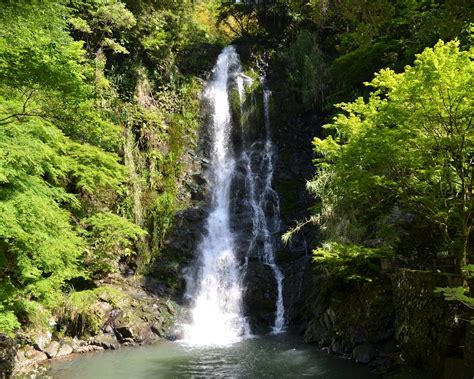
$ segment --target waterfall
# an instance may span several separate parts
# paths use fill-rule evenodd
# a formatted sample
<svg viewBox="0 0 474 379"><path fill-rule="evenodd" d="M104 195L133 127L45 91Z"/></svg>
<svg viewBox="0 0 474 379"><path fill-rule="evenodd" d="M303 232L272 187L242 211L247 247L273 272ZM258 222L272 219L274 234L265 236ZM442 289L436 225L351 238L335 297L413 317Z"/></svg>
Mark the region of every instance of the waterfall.
<svg viewBox="0 0 474 379"><path fill-rule="evenodd" d="M274 149L271 137L269 103L271 92L265 88L263 93L264 113L264 118L266 135L265 140L265 151L264 160L267 160L267 169L265 172L265 189L263 193L266 198L262 203L263 206L266 202L270 201L273 206L273 225L271 229L268 229L269 239L264 257L266 263L270 265L274 273L277 284L277 292L276 313L275 322L273 330L274 333L279 333L283 331L285 326L285 312L283 298L283 286L284 276L281 270L275 262L275 255L278 244L280 240L280 206L278 193L272 187L274 167Z"/></svg>
<svg viewBox="0 0 474 379"><path fill-rule="evenodd" d="M243 313L243 280L247 265L241 261L247 261L251 251L255 251L261 263L270 267L275 278L277 295L275 319L272 331L276 333L283 331L285 324L283 297L283 274L275 262L275 252L278 245L280 224L278 195L272 187L274 158L274 148L271 139L269 109L270 92L264 89L264 136L252 142L245 130L246 126L241 118L242 136L242 151L236 159L231 139L232 129L232 117L230 101L230 90L235 89L239 95L241 116L245 100L245 88L252 80L242 73L239 58L234 48L231 46L224 49L218 58L210 80L204 92L204 97L209 106L211 143L209 175L211 194L210 212L208 216L203 237L197 248L197 258L194 275L187 278L188 282L186 295L192 302L191 321L183 326L184 342L194 345L229 345L251 335L249 325ZM243 194L246 209L249 209L247 220L239 220L244 224L251 225L251 235L247 236L248 252L239 251L236 234L232 229L231 216L231 190L234 180L243 167L245 190Z"/></svg>
<svg viewBox="0 0 474 379"><path fill-rule="evenodd" d="M271 137L269 104L270 96L270 91L264 87L263 95L265 134L263 140L263 147L261 142L257 141L248 146L244 143L244 148L241 159L245 168L246 193L252 212L252 237L249 247L249 255L254 249L258 249L258 256L262 262L271 268L277 285L277 293L275 319L273 327L273 333L279 333L283 331L285 326L285 312L283 298L283 287L284 275L276 263L275 254L278 245L280 226L280 217L279 198L277 193L272 187L274 164L274 148Z"/></svg>
<svg viewBox="0 0 474 379"><path fill-rule="evenodd" d="M230 227L230 189L236 163L234 158L230 139L231 127L231 113L228 84L234 73L240 72L240 62L234 48L231 46L224 49L218 58L217 63L213 71L213 78L209 83L204 94L211 108L212 118L211 143L212 141L210 176L212 193L211 202L211 210L207 220L206 232L198 248L199 258L199 270L195 286L188 291L188 295L195 301L191 312L192 322L184 327L184 340L191 344L204 345L214 344L225 345L237 342L249 330L242 311L242 271L236 253L234 237Z"/></svg>

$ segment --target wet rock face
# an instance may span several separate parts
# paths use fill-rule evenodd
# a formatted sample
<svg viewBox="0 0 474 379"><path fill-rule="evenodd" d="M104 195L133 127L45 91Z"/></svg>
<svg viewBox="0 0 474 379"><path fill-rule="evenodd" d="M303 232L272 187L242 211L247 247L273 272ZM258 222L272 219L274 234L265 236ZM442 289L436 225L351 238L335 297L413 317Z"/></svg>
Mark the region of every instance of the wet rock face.
<svg viewBox="0 0 474 379"><path fill-rule="evenodd" d="M161 252L155 261L151 266L144 281L145 286L149 291L158 295L162 295L166 294L179 296L183 294L185 289L186 284L183 276L183 272L185 268L189 267L194 258L194 254L198 244L201 239L203 227L208 214L207 206L203 205L195 208L188 208L177 214L172 229L169 233L164 246Z"/></svg>
<svg viewBox="0 0 474 379"><path fill-rule="evenodd" d="M314 175L312 139L319 134L324 120L314 113L304 115L296 113L294 107L285 96L280 95L286 92L279 89L279 85L283 82L277 71L269 72L268 82L272 93L270 104L270 118L272 130L272 137L276 150L276 166L274 172L273 186L279 195L281 220L280 235L295 226L296 222L307 219L310 214L310 209L314 204L314 197L306 190L306 184ZM279 244L277 255L277 263L282 270L285 277L283 292L287 323L299 331L304 328L307 322L306 299L314 289L311 279L312 275L311 251L316 245L316 227L310 223L293 236L288 244Z"/></svg>
<svg viewBox="0 0 474 379"><path fill-rule="evenodd" d="M117 339L115 335L111 333L100 333L92 339L91 344L96 345L102 347L106 349L116 350L120 348L120 343Z"/></svg>
<svg viewBox="0 0 474 379"><path fill-rule="evenodd" d="M336 355L342 355L362 364L367 364L374 373L384 375L405 365L419 368L426 377L473 377L472 362L472 342L469 331L465 331L465 324L455 321L456 307L453 303L446 302L442 296L435 292L435 288L460 285L460 277L453 274L441 274L423 271L400 269L395 271L381 275L371 283L331 283L328 277L315 275L313 280L314 294L307 302L306 311L310 318L305 334L306 342L315 343ZM451 360L457 360L457 369L466 370L470 375L457 374L449 365ZM324 289L324 282L328 288Z"/></svg>
<svg viewBox="0 0 474 379"><path fill-rule="evenodd" d="M349 358L358 363L367 365L376 373L387 373L398 367L399 363L398 356L400 351L395 340L394 310L392 284L389 278L380 279L373 283L347 283L343 285L339 282L339 287L327 277L323 275L314 276L312 281L313 293L306 304L306 313L310 318L304 333L306 343L315 343L324 348L333 354Z"/></svg>
<svg viewBox="0 0 474 379"><path fill-rule="evenodd" d="M3 334L0 334L0 378L8 378L12 374L15 363L16 348L16 344L14 340L10 338Z"/></svg>
<svg viewBox="0 0 474 379"><path fill-rule="evenodd" d="M446 301L441 294L434 292L437 287L454 287L462 285L461 277L451 274L439 274L425 271L405 270L400 270L393 275L394 301L396 309L396 337L404 359L409 365L422 367L426 372L435 373L442 371L446 358L455 355L460 346L465 346L464 336L466 332L464 323L456 322L455 317L459 314L456 305Z"/></svg>
<svg viewBox="0 0 474 379"><path fill-rule="evenodd" d="M243 297L245 314L248 319L251 329L253 333L262 334L270 331L275 319L277 293L274 274L270 266L266 265L259 261L255 260L249 262L244 279L245 287Z"/></svg>

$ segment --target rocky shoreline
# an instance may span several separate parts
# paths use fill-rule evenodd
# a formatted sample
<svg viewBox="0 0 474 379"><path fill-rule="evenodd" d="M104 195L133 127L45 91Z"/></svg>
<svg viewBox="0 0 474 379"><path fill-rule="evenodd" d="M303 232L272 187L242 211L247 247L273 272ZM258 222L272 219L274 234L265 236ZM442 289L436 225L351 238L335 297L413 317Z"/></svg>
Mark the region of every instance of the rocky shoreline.
<svg viewBox="0 0 474 379"><path fill-rule="evenodd" d="M64 323L72 321L57 317L49 321L49 327L25 330L17 334L15 338L0 334L0 378L5 378L21 376L36 377L45 371L44 363L50 360L61 358L74 354L79 354L119 349L123 346L138 346L155 343L167 337L170 329L174 324L179 309L177 304L168 298L160 296L145 289L139 281L131 277L127 278L117 275L108 278L106 282L101 284L106 288L120 291L122 295L118 303L111 301L106 290L93 305L94 312L99 315L98 327L91 333L79 336L64 333L65 327Z"/></svg>
<svg viewBox="0 0 474 379"><path fill-rule="evenodd" d="M315 344L329 353L366 365L374 374L388 378L410 369L409 377L452 378L472 378L474 371L472 348L472 325L461 320L459 307L445 300L441 294L435 292L435 288L457 284L460 279L457 275L436 273L418 270L395 269L385 273L372 282L362 283L349 283L331 282L325 275L313 276L313 286L306 288L306 305L300 312L299 317L293 320L293 325L301 325L305 342Z"/></svg>

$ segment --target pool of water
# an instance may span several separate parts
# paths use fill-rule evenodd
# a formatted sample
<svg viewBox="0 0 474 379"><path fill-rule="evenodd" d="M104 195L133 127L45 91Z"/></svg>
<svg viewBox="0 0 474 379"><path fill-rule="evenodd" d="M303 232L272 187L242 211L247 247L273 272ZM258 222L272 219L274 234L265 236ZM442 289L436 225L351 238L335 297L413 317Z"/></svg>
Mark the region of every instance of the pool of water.
<svg viewBox="0 0 474 379"><path fill-rule="evenodd" d="M295 378L301 377L322 378L349 378L353 379L373 378L367 368L355 365L350 361L331 356L315 347L301 343L300 339L287 335L283 335L261 337L245 340L228 347L196 347L186 346L177 342L165 342L151 346L136 348L124 348L118 351L109 351L72 357L51 363L48 372L49 377L61 379L94 378L106 379L111 378L117 379L186 378Z"/></svg>

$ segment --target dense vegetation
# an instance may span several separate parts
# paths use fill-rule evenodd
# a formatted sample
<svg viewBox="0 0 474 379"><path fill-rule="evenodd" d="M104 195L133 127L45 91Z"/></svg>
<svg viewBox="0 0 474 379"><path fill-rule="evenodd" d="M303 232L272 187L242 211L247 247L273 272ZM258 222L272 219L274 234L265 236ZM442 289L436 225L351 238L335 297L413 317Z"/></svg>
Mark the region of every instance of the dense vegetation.
<svg viewBox="0 0 474 379"><path fill-rule="evenodd" d="M469 0L439 1L294 0L232 1L77 0L41 1L4 1L0 7L0 239L0 331L9 332L47 322L52 313L71 314L94 296L93 283L115 272L140 273L152 257L157 257L176 210L186 204L186 192L182 189L184 152L195 143L198 124L199 78L208 71L221 44L232 40L256 54L266 52L271 69L272 87L281 99L280 118L290 125L297 117L310 119L315 113L328 123L314 140L316 175L307 187L317 196L312 217L324 242L314 251L315 261L342 280L370 280L380 268L380 260L390 258L404 266L462 272L466 280L472 267L473 151L473 93L472 32L473 6ZM445 290L449 296L468 302L463 289Z"/></svg>
<svg viewBox="0 0 474 379"><path fill-rule="evenodd" d="M158 252L174 211L185 200L179 192L184 146L193 143L198 123L197 96L200 86L196 79L207 67L208 58L187 58L187 51L215 41L212 24L205 25L213 10L204 4L193 5L191 1L140 1L75 0L71 1L5 1L0 7L0 184L0 331L11 333L22 325L33 327L49 322L50 314L68 305L73 308L87 295L75 296L74 292L88 287L93 281L120 270L127 272L139 271L154 253Z"/></svg>
<svg viewBox="0 0 474 379"><path fill-rule="evenodd" d="M402 74L398 74L388 69L381 70L369 84L374 90L366 103L361 97L354 102L339 105L346 112L337 116L327 127L335 132L325 139L315 138L314 147L323 157L317 160L318 171L315 180L308 185L321 201L317 218L324 231L328 242L316 252L317 259L355 259L360 254L370 255L384 248L387 254L396 252L406 228L418 223L418 227L427 232L434 231L436 246L428 245L433 251L409 251L423 260L428 261L439 256L452 259L454 268L459 272L466 270L470 260L472 224L472 159L474 136L472 129L473 106L472 101L472 85L473 77L472 52L460 51L458 42L439 43L432 49L427 49L418 56L413 67L407 66ZM348 249L353 254L347 254L342 247L347 244L365 245L368 250ZM422 262L423 267L429 267L430 263ZM408 221L403 228L403 218Z"/></svg>
<svg viewBox="0 0 474 379"><path fill-rule="evenodd" d="M314 140L316 175L308 184L308 189L316 195L316 202L308 222L316 224L320 242L314 251L314 261L319 269L344 281L372 281L380 272L380 264L461 273L465 288L443 289L448 300L456 299L471 307L473 303L466 295L472 265L473 151L473 100L472 25L473 6L463 1L449 2L401 1L391 2L347 1L336 2L327 1L293 2L262 2L253 7L247 2L247 17L253 17L261 26L253 36L256 40L264 39L269 49L273 49L274 74L283 85L275 84L280 97L286 96L288 123L300 116L309 118L316 113L329 122ZM262 19L270 14L273 21L265 23ZM296 231L305 226L304 222L296 227ZM275 34L284 38L275 40Z"/></svg>

